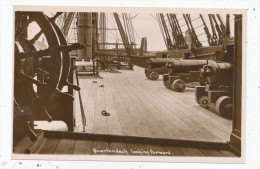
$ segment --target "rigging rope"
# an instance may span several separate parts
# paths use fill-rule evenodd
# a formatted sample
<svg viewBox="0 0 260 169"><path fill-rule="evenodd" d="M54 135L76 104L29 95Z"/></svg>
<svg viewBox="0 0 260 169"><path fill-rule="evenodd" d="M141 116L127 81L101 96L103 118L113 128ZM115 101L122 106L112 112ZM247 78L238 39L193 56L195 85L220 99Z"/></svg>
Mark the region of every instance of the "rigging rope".
<svg viewBox="0 0 260 169"><path fill-rule="evenodd" d="M167 48L166 36L163 30L161 18L160 20L160 14L156 14L157 18L158 18L157 21L158 21L161 32L166 46Z"/></svg>
<svg viewBox="0 0 260 169"><path fill-rule="evenodd" d="M134 31L140 41L141 41L141 39L134 28L133 29Z"/></svg>
<svg viewBox="0 0 260 169"><path fill-rule="evenodd" d="M183 20L185 18L181 17L178 21Z"/></svg>
<svg viewBox="0 0 260 169"><path fill-rule="evenodd" d="M201 17L198 17L196 18L190 21L192 21L192 22L199 19Z"/></svg>
<svg viewBox="0 0 260 169"><path fill-rule="evenodd" d="M187 24L184 24L179 27L182 27L186 25Z"/></svg>
<svg viewBox="0 0 260 169"><path fill-rule="evenodd" d="M194 28L195 29L199 28L205 25L202 25L204 24L200 25Z"/></svg>
<svg viewBox="0 0 260 169"><path fill-rule="evenodd" d="M198 34L197 36L205 35L207 33L200 33L202 34Z"/></svg>
<svg viewBox="0 0 260 169"><path fill-rule="evenodd" d="M216 45L217 42L213 40L213 39L209 31L204 19L201 13L200 16L204 26L204 30L207 36L208 44L211 46Z"/></svg>
<svg viewBox="0 0 260 169"><path fill-rule="evenodd" d="M116 41L120 40L118 36L118 32L116 31L119 29L115 30L114 30L116 34ZM115 21L116 20L112 19L114 28L116 28ZM111 16L113 15L112 13ZM113 17L112 16L112 18L113 18Z"/></svg>

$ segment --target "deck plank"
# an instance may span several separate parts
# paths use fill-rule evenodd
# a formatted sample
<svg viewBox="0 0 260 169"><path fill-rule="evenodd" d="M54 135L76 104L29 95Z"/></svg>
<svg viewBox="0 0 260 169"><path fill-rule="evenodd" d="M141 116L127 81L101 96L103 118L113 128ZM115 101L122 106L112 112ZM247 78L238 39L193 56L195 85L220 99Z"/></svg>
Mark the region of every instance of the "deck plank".
<svg viewBox="0 0 260 169"><path fill-rule="evenodd" d="M124 93L120 93L120 91L117 91L121 88L124 88L124 86L120 87L116 81L112 77L108 79L111 85L111 90L113 98L116 108L118 116L124 135L137 136L142 136L142 132L139 130L140 126L129 110L129 105L125 103L126 102L122 99L125 97L121 96L125 94Z"/></svg>
<svg viewBox="0 0 260 169"><path fill-rule="evenodd" d="M54 152L54 154L65 154L72 155L73 153L76 141L77 140L71 139L61 139L58 144Z"/></svg>
<svg viewBox="0 0 260 169"><path fill-rule="evenodd" d="M94 116L96 104L97 89L98 87L96 83L93 83L94 80L92 79L86 79L84 80L89 81L90 85L89 88L87 88L86 92L82 93L82 97L84 110L86 119L86 132L93 132L94 128ZM83 88L85 88L85 86L80 86ZM99 81L97 80L95 79L95 81Z"/></svg>
<svg viewBox="0 0 260 169"><path fill-rule="evenodd" d="M183 149L181 147L167 146L166 148L170 151L172 156L183 156L184 154Z"/></svg>
<svg viewBox="0 0 260 169"><path fill-rule="evenodd" d="M222 156L227 157L237 157L235 154L230 151L226 150L219 150L219 152L220 152Z"/></svg>
<svg viewBox="0 0 260 169"><path fill-rule="evenodd" d="M108 134L107 121L107 117L102 115L101 112L106 109L105 97L104 88L105 87L100 87L98 86L103 85L103 79L99 81L99 83L95 84L99 87L97 88L96 101L95 108L94 121L93 132L99 134Z"/></svg>
<svg viewBox="0 0 260 169"><path fill-rule="evenodd" d="M184 153L184 156L205 156L200 150L200 149L195 148L191 148L183 147L181 148Z"/></svg>
<svg viewBox="0 0 260 169"><path fill-rule="evenodd" d="M48 138L45 143L41 150L40 150L39 154L53 154L55 152L56 148L59 143L60 139L54 138Z"/></svg>
<svg viewBox="0 0 260 169"><path fill-rule="evenodd" d="M116 110L116 105L114 101L111 88L111 83L110 85L109 81L103 81L104 86L105 102L105 108L108 113L110 113L110 116L107 116L107 126L108 134L120 135L124 135L121 125L118 115L117 108ZM107 74L105 74L102 76L106 79L107 78Z"/></svg>
<svg viewBox="0 0 260 169"><path fill-rule="evenodd" d="M74 155L91 155L92 149L92 140L76 140L75 145L73 152Z"/></svg>
<svg viewBox="0 0 260 169"><path fill-rule="evenodd" d="M81 87L80 94L81 92L81 96L83 107L83 109L86 117L87 113L86 106L84 108L85 103L87 102L89 98L87 97L90 91L91 81L89 80L79 78L79 86ZM75 92L75 98L76 96L75 103L76 101L75 105L76 105L75 111L80 113L76 113L76 126L79 126L77 132L80 132L82 129L82 117L80 112L81 112L80 104L79 99L79 93L77 92ZM83 97L84 96L86 97Z"/></svg>
<svg viewBox="0 0 260 169"><path fill-rule="evenodd" d="M116 83L114 83L117 88L118 92L117 93L121 95L121 97L124 101L125 106L127 110L127 111L133 120L135 121L136 127L134 128L135 130L140 132L141 134L140 136L149 136L153 135L148 125L147 124L147 118L144 114L143 105L141 105L138 97L130 90L129 89L131 88L128 83L126 83L124 82L128 80L124 77L118 77L118 74L117 74L112 77L113 82L114 81L116 81Z"/></svg>
<svg viewBox="0 0 260 169"><path fill-rule="evenodd" d="M212 157L217 157L221 156L221 154L218 150L206 149L200 149L200 150L205 156Z"/></svg>

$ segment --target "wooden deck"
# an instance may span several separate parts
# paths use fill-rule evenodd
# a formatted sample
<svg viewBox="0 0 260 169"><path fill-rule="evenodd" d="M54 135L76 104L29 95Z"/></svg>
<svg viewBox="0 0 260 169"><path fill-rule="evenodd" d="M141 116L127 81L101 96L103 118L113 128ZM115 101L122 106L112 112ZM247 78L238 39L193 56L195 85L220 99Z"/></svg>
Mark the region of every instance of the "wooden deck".
<svg viewBox="0 0 260 169"><path fill-rule="evenodd" d="M194 88L187 88L185 92L181 93L175 92L165 88L161 78L157 81L153 81L146 79L143 68L135 66L133 71L129 70L119 70L123 73L117 73L101 72L102 79L95 79L85 76L79 76L79 81L81 89L82 100L87 121L86 132L89 133L147 137L156 138L163 138L189 140L217 142L224 142L229 141L232 125L232 121L224 118L214 113L199 106L194 99ZM76 103L77 120L76 123L79 132L82 132L79 101L77 96ZM100 114L103 109L110 113L110 116L104 116ZM97 80L97 84L92 82ZM99 86L104 85L104 87Z"/></svg>

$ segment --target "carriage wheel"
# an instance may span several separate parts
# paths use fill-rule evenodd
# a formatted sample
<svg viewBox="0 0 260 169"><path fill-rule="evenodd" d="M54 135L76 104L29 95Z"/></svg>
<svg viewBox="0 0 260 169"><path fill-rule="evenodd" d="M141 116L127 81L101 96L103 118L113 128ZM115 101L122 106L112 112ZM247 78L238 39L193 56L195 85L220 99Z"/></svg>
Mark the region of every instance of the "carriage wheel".
<svg viewBox="0 0 260 169"><path fill-rule="evenodd" d="M224 117L228 118L232 118L232 98L228 96L221 96L221 97L217 99L215 106L216 110L217 113Z"/></svg>
<svg viewBox="0 0 260 169"><path fill-rule="evenodd" d="M173 85L171 87L172 90L179 92L183 92L185 90L186 86L185 82L184 81L180 79L176 79L173 83Z"/></svg>
<svg viewBox="0 0 260 169"><path fill-rule="evenodd" d="M149 77L148 73L145 73L146 78L150 79L149 78Z"/></svg>
<svg viewBox="0 0 260 169"><path fill-rule="evenodd" d="M146 75L147 78L151 80L150 75L151 73L148 72Z"/></svg>
<svg viewBox="0 0 260 169"><path fill-rule="evenodd" d="M169 81L164 81L163 83L166 88L170 89L171 84L170 83Z"/></svg>
<svg viewBox="0 0 260 169"><path fill-rule="evenodd" d="M153 80L158 80L159 76L160 75L156 72L152 72L150 75L150 79Z"/></svg>
<svg viewBox="0 0 260 169"><path fill-rule="evenodd" d="M206 96L201 96L196 99L194 100L196 100L199 105L200 103L200 106L207 108L208 108L208 97Z"/></svg>

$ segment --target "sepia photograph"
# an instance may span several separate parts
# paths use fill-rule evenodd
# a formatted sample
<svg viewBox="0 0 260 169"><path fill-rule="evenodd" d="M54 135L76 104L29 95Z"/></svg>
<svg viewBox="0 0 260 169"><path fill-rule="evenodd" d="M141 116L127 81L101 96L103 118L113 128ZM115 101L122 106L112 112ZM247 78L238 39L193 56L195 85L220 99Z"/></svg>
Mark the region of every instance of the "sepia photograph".
<svg viewBox="0 0 260 169"><path fill-rule="evenodd" d="M242 83L245 79L245 71L243 65L246 59L246 50L245 45L247 24L246 26L247 15L246 10L219 9L159 8L67 7L53 7L39 6L35 8L28 6L14 6L13 15L13 50L12 143L12 159L34 159L49 160L54 158L60 160L95 160L112 159L128 161L172 161L178 157L183 157L177 161L187 161L194 156L198 162L241 163L245 162L245 116L243 97L244 87Z"/></svg>

